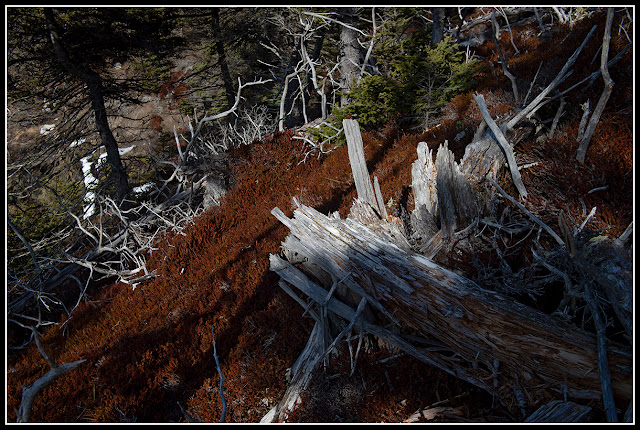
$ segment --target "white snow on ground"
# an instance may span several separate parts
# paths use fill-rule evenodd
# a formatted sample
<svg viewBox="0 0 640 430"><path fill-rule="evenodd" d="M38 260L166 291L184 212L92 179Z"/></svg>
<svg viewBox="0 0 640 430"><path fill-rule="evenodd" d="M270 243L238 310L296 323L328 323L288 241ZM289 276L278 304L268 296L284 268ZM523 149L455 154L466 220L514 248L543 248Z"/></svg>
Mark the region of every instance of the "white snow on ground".
<svg viewBox="0 0 640 430"><path fill-rule="evenodd" d="M42 126L40 130L40 134L43 135L49 134L55 127L55 124L46 124Z"/></svg>
<svg viewBox="0 0 640 430"><path fill-rule="evenodd" d="M91 171L91 167L92 163L90 159L92 155L89 155L84 157L80 160L82 164L83 178L85 186L87 191L84 197L85 206L84 207L84 213L83 218L86 219L92 216L95 212L95 194L92 190L98 185L98 181L93 175Z"/></svg>
<svg viewBox="0 0 640 430"><path fill-rule="evenodd" d="M140 186L136 187L135 187L131 190L137 195L139 195L149 191L153 189L154 188L154 184L150 183L146 183Z"/></svg>
<svg viewBox="0 0 640 430"><path fill-rule="evenodd" d="M93 175L91 170L92 163L90 159L93 153L84 157L80 160L82 164L83 178L84 183L87 190L83 199L85 203L84 208L84 213L83 218L86 219L94 215L96 209L95 204L95 192L93 190L98 184L98 180ZM106 153L102 153L95 163L96 168L106 161ZM135 148L135 144L126 148L119 148L119 154L123 155ZM84 142L84 139L79 139L82 141L73 141L70 147L76 146ZM152 184L146 184L137 188L141 188L140 194L148 189L147 188L141 189L147 186L152 187ZM134 192L138 193L135 189L134 187Z"/></svg>
<svg viewBox="0 0 640 430"><path fill-rule="evenodd" d="M83 138L80 139L76 140L74 140L69 146L69 148L71 148L79 146L85 142L87 140Z"/></svg>

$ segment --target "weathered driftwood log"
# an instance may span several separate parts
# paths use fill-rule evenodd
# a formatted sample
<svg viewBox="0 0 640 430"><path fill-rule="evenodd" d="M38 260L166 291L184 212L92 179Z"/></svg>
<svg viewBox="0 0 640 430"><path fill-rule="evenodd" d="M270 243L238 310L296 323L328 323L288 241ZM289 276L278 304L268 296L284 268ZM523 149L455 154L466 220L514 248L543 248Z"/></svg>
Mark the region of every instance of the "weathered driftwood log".
<svg viewBox="0 0 640 430"><path fill-rule="evenodd" d="M325 216L312 208L300 205L291 220L275 207L273 214L291 230L287 244L297 253L313 263L335 282L341 281L353 294L366 299L376 319L358 323L360 327L419 358L504 399L512 399L515 392L522 392L529 405L540 405L566 393L570 399L601 398L596 337L562 320L534 310L506 296L482 288L470 280L437 265L420 254L405 250L382 238L357 220ZM614 396L628 402L632 395L632 364L630 350L609 342L609 363ZM303 272L276 256L272 256L271 268L285 280L316 302L327 296L327 290L309 280ZM346 304L334 295L333 308L345 319L353 318L353 300Z"/></svg>

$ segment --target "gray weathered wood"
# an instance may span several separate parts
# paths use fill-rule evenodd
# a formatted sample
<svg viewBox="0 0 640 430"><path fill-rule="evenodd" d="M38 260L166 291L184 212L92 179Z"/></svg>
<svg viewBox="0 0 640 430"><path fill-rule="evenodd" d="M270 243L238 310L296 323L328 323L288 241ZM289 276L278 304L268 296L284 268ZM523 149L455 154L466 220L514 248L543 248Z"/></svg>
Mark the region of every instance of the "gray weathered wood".
<svg viewBox="0 0 640 430"><path fill-rule="evenodd" d="M353 119L344 119L343 124L345 136L347 143L349 157L355 184L358 198L368 203L377 210L378 206L373 187L368 173L364 151L362 138L359 125L357 121Z"/></svg>
<svg viewBox="0 0 640 430"><path fill-rule="evenodd" d="M374 190L378 206L377 205L380 215L384 221L385 220L386 220L388 215L387 213L385 204L384 199L382 195L379 183L377 176L375 176L374 179Z"/></svg>
<svg viewBox="0 0 640 430"><path fill-rule="evenodd" d="M610 76L607 65L612 23L613 22L614 8L608 8L607 18L604 37L603 38L601 60L601 70L605 86L600 98L592 115L586 130L582 138L576 154L576 158L580 163L584 163L587 149L595 131L598 122L613 89L614 83Z"/></svg>
<svg viewBox="0 0 640 430"><path fill-rule="evenodd" d="M564 65L560 71L548 86L531 102L506 123L505 128L506 130L510 130L523 118L531 114L541 106L549 93L553 90L568 76L569 70L573 65L582 50L586 45L598 25L594 25L580 46L574 52Z"/></svg>
<svg viewBox="0 0 640 430"><path fill-rule="evenodd" d="M326 216L311 208L301 205L286 223L302 245L296 251L329 273L331 279L341 279L350 272L348 285L357 284L374 301L391 313L396 322L391 333L399 343L404 342L404 350L500 397L510 397L516 388L535 404L553 400L565 385L569 398L601 398L595 336L583 331L561 319L541 313L501 294L483 289L472 281L434 263L423 256L403 249L382 239L370 229L359 223ZM624 401L630 400L632 395L631 354L627 347L609 343L609 365L614 396ZM440 344L445 356L410 343L403 336L416 335ZM369 321L370 326L388 326L389 318L376 309L377 321ZM360 298L344 303L351 317ZM299 281L285 276L285 280L300 288L309 280ZM496 376L493 371L494 360L500 361L500 373ZM275 265L271 268L282 276L285 272ZM451 354L458 358L451 361ZM498 382L494 389L493 380Z"/></svg>
<svg viewBox="0 0 640 430"><path fill-rule="evenodd" d="M565 423L576 422L587 422L591 411L590 407L566 401L556 400L542 406L524 420L525 422L532 423L557 423L561 422Z"/></svg>
<svg viewBox="0 0 640 430"><path fill-rule="evenodd" d="M426 210L433 214L437 204L436 181L436 171L432 151L428 147L426 142L419 142L417 149L417 158L412 165L412 187L414 196L415 208L424 206Z"/></svg>
<svg viewBox="0 0 640 430"><path fill-rule="evenodd" d="M486 105L483 94L474 94L473 96L477 104L482 116L495 136L497 142L503 150L506 157L511 175L515 185L518 190L521 199L526 198L527 192L521 178L513 152L510 145L501 130L491 116Z"/></svg>
<svg viewBox="0 0 640 430"><path fill-rule="evenodd" d="M476 203L474 191L464 175L455 159L454 154L447 148L447 140L438 149L436 157L435 168L437 172L436 181L436 187L440 225L443 235L447 238L451 238L456 230L466 228L478 214L478 208Z"/></svg>

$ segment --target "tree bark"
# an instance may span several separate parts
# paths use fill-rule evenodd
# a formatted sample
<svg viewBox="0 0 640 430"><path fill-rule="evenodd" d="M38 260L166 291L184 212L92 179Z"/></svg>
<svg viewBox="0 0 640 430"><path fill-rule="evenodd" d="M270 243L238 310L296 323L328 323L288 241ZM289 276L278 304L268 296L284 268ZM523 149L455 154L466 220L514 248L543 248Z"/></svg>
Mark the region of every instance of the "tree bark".
<svg viewBox="0 0 640 430"><path fill-rule="evenodd" d="M104 100L104 92L101 78L95 73L94 76L86 82L90 95L91 103L95 118L96 128L107 153L107 162L111 167L111 176L115 184L115 200L118 205L122 206L129 191L128 177L120 156L118 145L109 125Z"/></svg>
<svg viewBox="0 0 640 430"><path fill-rule="evenodd" d="M211 26L215 43L215 47L218 58L218 65L220 66L225 92L227 103L227 110L231 108L234 104L235 98L235 93L233 87L233 82L228 67L224 45L221 35L221 29L219 19L219 8L212 8L211 13L212 22Z"/></svg>
<svg viewBox="0 0 640 430"><path fill-rule="evenodd" d="M433 20L432 33L431 44L436 45L442 41L444 37L444 30L445 8L443 7L433 7Z"/></svg>
<svg viewBox="0 0 640 430"><path fill-rule="evenodd" d="M349 103L349 99L346 93L352 90L358 79L360 70L359 65L359 56L360 50L357 33L354 29L344 25L340 29L340 45L341 61L340 65L341 79L341 105L344 106ZM350 26L354 27L357 22L356 12L354 7L345 7L340 9L341 21Z"/></svg>

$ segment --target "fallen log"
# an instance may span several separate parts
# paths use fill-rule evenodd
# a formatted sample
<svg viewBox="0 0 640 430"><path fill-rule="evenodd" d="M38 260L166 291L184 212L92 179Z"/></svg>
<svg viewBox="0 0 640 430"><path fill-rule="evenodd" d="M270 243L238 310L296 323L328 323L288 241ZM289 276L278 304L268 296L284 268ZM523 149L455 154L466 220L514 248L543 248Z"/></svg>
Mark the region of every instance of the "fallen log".
<svg viewBox="0 0 640 430"><path fill-rule="evenodd" d="M469 279L436 264L419 254L403 249L384 239L354 218L343 219L326 216L307 206L299 205L290 220L276 207L273 214L292 231L287 242L298 254L311 261L331 279L340 280L354 294L367 300L376 319L355 324L422 360L512 403L516 392L521 392L529 405L542 405L557 398L561 392L573 399L600 399L601 392L595 336L560 319L542 313L524 305L507 296L484 289ZM609 363L614 397L628 403L632 395L632 357L629 349L609 342ZM310 281L304 273L279 257L272 256L271 269L314 301L326 296L327 289ZM334 305L340 307L341 316L348 319L355 311L334 294Z"/></svg>
<svg viewBox="0 0 640 430"><path fill-rule="evenodd" d="M297 372L280 406L269 414L268 420L284 421L295 406L317 367L345 334L344 330L356 330L374 335L385 343L490 393L523 416L563 396L565 400L602 399L602 381L608 381L614 398L628 404L632 398L632 348L610 341L606 345L608 369L599 366L604 349L596 336L555 315L548 315L525 305L505 294L483 288L471 280L430 260L448 239L461 238L493 204L494 189L506 195L495 180L501 165L507 160L493 138L481 138L468 146L459 165L445 144L440 146L435 163L425 143L418 145L418 159L412 167L415 208L411 216L411 229L421 237L416 247L416 237L404 238L405 230L387 220L380 208L384 204L378 184L374 193L366 167L356 122L345 119L345 129L352 128L347 138L356 188L365 197L356 199L347 218L342 220L337 213L327 216L294 200L297 208L290 219L277 206L271 213L291 230L282 246L282 256L270 255L271 269L281 277L280 286L317 321L308 345L294 368ZM331 316L345 321L333 327L348 326L336 336L327 323ZM558 236L545 225L552 236Z"/></svg>

